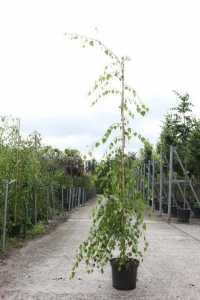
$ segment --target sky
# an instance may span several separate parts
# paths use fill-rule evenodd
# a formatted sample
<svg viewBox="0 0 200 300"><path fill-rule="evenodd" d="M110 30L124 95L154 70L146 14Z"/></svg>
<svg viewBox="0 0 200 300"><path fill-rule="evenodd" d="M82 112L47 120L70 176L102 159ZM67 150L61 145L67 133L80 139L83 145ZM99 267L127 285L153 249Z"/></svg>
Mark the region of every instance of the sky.
<svg viewBox="0 0 200 300"><path fill-rule="evenodd" d="M25 135L37 129L42 135L45 143L61 149L68 148L77 148L84 153L102 135L107 126L119 117L113 101L105 100L92 109L87 94L90 86L102 70L107 60L97 49L82 49L78 43L68 40L64 33L78 33L99 39L115 52L118 56L127 55L132 59L125 68L126 81L134 88L142 101L149 107L150 111L146 117L135 121L134 127L154 144L158 140L163 117L170 108L176 104L176 99L171 90L176 90L182 93L188 92L194 105L194 114L200 118L200 91L199 87L200 69L200 35L199 0L189 0L126 0L122 1L106 0L78 0L69 1L55 0L23 0L0 0L0 115L11 115L21 119L21 130ZM141 145L136 140L130 147L130 151L136 152ZM102 154L98 151L96 157Z"/></svg>

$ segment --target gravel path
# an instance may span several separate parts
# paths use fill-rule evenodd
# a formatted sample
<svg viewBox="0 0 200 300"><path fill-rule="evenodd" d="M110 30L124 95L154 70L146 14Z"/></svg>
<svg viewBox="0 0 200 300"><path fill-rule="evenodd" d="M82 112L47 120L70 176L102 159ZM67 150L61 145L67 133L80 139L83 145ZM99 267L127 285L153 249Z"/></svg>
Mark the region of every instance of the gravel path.
<svg viewBox="0 0 200 300"><path fill-rule="evenodd" d="M30 241L27 246L19 250L11 257L4 262L0 264L0 299L16 299L20 300L39 299L93 299L103 299L107 300L112 299L130 299L163 300L167 299L171 300L176 299L187 300L192 299L196 300L200 299L200 227L197 225L172 225L159 221L147 221L147 238L150 245L143 263L139 268L138 281L136 290L126 292L114 290L111 285L110 265L102 276L98 271L89 275L84 272L83 265L79 270L77 277L71 281L68 278L68 274L76 248L79 244L87 235L90 223L89 215L95 202L89 202L91 203L77 211L73 212L67 222L60 225L51 233L36 240Z"/></svg>

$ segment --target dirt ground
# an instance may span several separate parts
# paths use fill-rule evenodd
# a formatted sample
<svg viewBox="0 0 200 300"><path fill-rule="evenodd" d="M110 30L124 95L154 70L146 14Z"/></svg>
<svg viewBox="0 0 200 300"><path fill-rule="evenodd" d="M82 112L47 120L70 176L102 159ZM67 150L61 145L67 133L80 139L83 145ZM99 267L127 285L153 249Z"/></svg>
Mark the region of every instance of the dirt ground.
<svg viewBox="0 0 200 300"><path fill-rule="evenodd" d="M145 256L144 261L139 267L137 287L134 291L118 291L112 288L110 265L108 265L103 275L97 271L89 275L85 273L83 265L81 267L76 278L70 281L68 277L69 272L77 246L87 235L90 223L89 215L94 204L94 200L86 206L73 212L65 223L58 226L53 232L38 239L31 241L24 247L14 252L16 253L3 262L0 262L0 299L16 299L20 300L39 299L45 300L48 299L103 299L107 300L112 299L135 299L158 300L188 299L196 300L200 299L200 225L168 224L158 220L147 220L147 238L149 242L149 249Z"/></svg>

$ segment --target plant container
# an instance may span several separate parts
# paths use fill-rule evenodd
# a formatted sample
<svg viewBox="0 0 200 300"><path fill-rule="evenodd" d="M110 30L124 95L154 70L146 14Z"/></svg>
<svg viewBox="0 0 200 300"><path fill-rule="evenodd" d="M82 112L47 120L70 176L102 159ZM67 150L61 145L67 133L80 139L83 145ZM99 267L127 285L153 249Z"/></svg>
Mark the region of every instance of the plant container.
<svg viewBox="0 0 200 300"><path fill-rule="evenodd" d="M135 259L133 259L127 262L126 265L122 266L120 270L119 267L119 260L118 258L114 258L110 260L112 271L112 284L115 289L120 290L131 290L136 288L137 272L138 267L139 265L139 261Z"/></svg>
<svg viewBox="0 0 200 300"><path fill-rule="evenodd" d="M171 216L173 217L177 217L177 207L176 206L172 206L171 209Z"/></svg>
<svg viewBox="0 0 200 300"><path fill-rule="evenodd" d="M178 222L187 223L189 223L190 217L190 209L184 208L178 208L177 211Z"/></svg>
<svg viewBox="0 0 200 300"><path fill-rule="evenodd" d="M13 224L10 229L9 232L9 236L12 237L16 237L20 235L21 229L21 224Z"/></svg>
<svg viewBox="0 0 200 300"><path fill-rule="evenodd" d="M155 201L154 204L155 210L157 210L158 211L160 206L158 201Z"/></svg>
<svg viewBox="0 0 200 300"><path fill-rule="evenodd" d="M162 203L162 209L163 213L167 214L168 212L168 206L165 202L163 205Z"/></svg>
<svg viewBox="0 0 200 300"><path fill-rule="evenodd" d="M194 216L194 217L199 218L200 218L200 207L195 207L191 210L193 210Z"/></svg>

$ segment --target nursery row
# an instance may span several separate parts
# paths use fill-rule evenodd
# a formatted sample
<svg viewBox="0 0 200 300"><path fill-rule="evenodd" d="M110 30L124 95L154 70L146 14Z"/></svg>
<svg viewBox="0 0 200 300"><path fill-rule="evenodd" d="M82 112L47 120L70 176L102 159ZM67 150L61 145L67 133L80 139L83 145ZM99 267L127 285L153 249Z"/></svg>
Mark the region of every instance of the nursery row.
<svg viewBox="0 0 200 300"><path fill-rule="evenodd" d="M92 173L94 169L95 161L90 161L85 163L78 150L65 149L61 151L50 146L43 146L40 134L36 132L23 139L20 133L19 120L2 117L0 123L0 232L1 248L5 248L5 237L13 237L19 235L26 236L26 232L31 229L39 222L48 222L48 219L55 217L64 211L69 210L84 203L90 197L91 191L94 191L94 185Z"/></svg>
<svg viewBox="0 0 200 300"><path fill-rule="evenodd" d="M91 198L95 196L96 192L95 188L90 190L80 187L65 188L64 186L60 187L54 187L53 185L49 187L40 187L31 192L27 192L24 198L23 197L19 203L21 207L17 209L21 216L18 215L17 222L14 222L12 210L12 201L15 196L15 188L11 188L8 181L4 183L4 202L1 208L1 224L2 228L1 235L1 247L4 251L6 247L6 240L10 238L17 237L26 238L27 234L34 234L34 231L43 230L44 225L48 224L49 221L60 216L65 216L67 212L84 205Z"/></svg>

